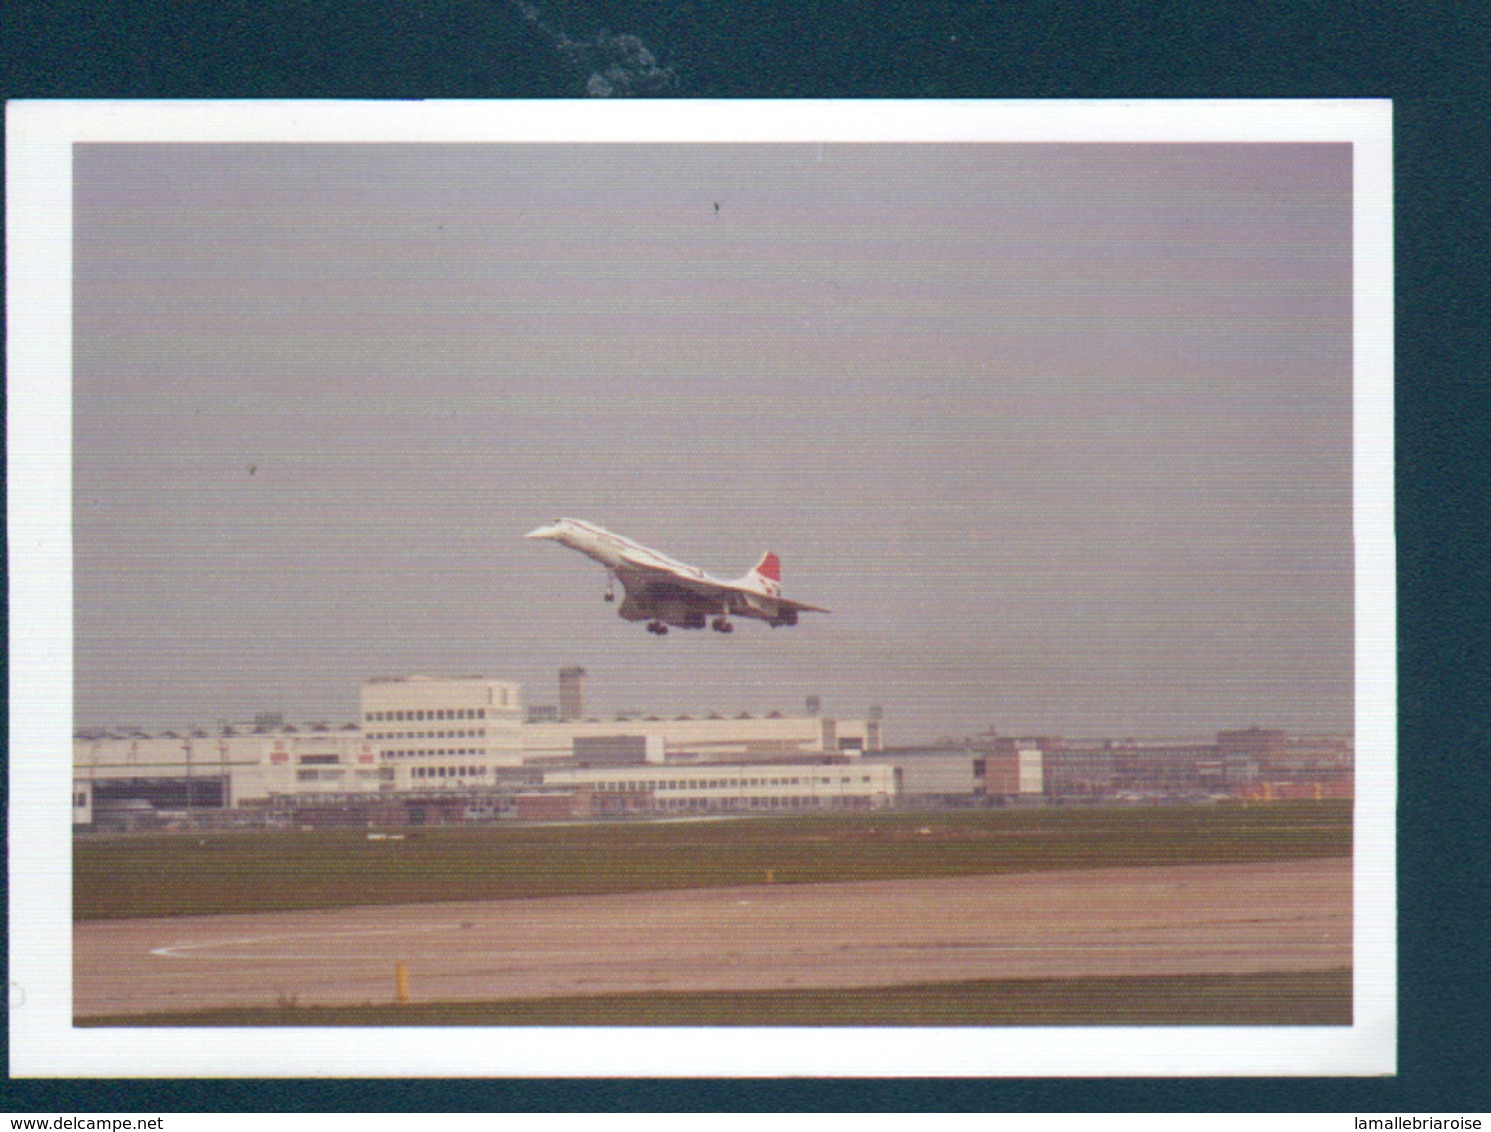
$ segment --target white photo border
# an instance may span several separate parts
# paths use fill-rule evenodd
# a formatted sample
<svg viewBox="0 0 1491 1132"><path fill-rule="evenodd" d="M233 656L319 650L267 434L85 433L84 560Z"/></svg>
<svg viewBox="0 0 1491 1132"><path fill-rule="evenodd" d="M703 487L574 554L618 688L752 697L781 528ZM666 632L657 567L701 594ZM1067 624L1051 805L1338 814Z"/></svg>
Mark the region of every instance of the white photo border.
<svg viewBox="0 0 1491 1132"><path fill-rule="evenodd" d="M10 586L10 1073L19 1077L843 1077L1268 1076L1385 1075L1396 1071L1396 637L1393 451L1392 105L1384 100L1279 101L799 102L11 102L6 117L9 582ZM1346 142L1354 151L1354 510L1356 569L1356 791L1354 823L1354 1023L1349 1027L820 1028L437 1028L389 1035L387 1029L92 1029L72 1025L70 813L72 711L71 332L72 145L83 142L592 143L621 141L695 143L807 142Z"/></svg>

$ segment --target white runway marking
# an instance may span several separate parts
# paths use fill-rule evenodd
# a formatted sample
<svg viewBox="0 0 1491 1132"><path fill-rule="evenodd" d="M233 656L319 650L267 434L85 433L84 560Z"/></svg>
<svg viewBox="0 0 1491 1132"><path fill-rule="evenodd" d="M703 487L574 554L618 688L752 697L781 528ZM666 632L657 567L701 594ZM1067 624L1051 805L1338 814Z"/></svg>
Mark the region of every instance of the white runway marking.
<svg viewBox="0 0 1491 1132"><path fill-rule="evenodd" d="M251 946L267 942L300 941L354 937L365 937L440 932L456 930L456 925L446 924L417 927L397 927L319 932L296 932L256 936L237 939L179 943L151 949L149 955L170 958L261 959L298 959L319 953L283 955L254 952L241 956L222 952L217 949L241 946ZM214 953L210 955L199 954L209 951Z"/></svg>

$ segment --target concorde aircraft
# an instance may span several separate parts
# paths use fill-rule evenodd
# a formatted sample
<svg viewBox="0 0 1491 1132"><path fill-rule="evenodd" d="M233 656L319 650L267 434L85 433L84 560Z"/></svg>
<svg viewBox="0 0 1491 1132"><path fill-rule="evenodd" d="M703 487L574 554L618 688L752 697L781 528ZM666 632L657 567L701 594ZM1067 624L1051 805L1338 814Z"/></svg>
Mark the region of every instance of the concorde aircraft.
<svg viewBox="0 0 1491 1132"><path fill-rule="evenodd" d="M780 559L769 551L749 573L735 580L722 580L591 523L563 517L552 524L527 533L526 538L552 540L586 555L608 568L607 602L615 600L614 583L619 579L626 593L618 609L619 616L630 621L648 620L647 630L659 636L668 634L668 625L686 629L702 629L708 620L714 630L725 634L733 631L732 615L763 620L773 627L796 625L799 612L829 612L821 608L781 597Z"/></svg>

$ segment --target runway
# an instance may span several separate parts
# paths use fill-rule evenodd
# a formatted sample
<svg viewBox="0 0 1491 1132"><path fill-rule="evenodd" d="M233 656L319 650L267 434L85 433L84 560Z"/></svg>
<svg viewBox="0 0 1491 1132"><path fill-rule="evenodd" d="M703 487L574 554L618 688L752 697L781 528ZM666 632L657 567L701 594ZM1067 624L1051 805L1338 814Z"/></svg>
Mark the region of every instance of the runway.
<svg viewBox="0 0 1491 1132"><path fill-rule="evenodd" d="M1335 858L1254 864L1062 871L945 879L748 887L525 900L404 905L309 912L82 922L73 927L75 1017L246 1006L382 1003L394 999L396 964L407 967L410 1001L486 1000L620 992L870 986L971 979L1324 970L1352 962L1351 861Z"/></svg>

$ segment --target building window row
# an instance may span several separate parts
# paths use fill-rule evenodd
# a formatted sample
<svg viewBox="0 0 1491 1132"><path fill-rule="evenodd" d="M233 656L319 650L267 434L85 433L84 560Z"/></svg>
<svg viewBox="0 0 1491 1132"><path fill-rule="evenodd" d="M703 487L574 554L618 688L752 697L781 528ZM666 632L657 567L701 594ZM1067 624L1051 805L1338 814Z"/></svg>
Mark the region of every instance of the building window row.
<svg viewBox="0 0 1491 1132"><path fill-rule="evenodd" d="M414 722L481 719L487 718L484 708L449 708L447 709L429 709L368 712L365 718L371 722Z"/></svg>
<svg viewBox="0 0 1491 1132"><path fill-rule="evenodd" d="M862 796L842 798L836 796L827 798L808 796L771 796L728 799L664 799L655 802L655 808L662 810L700 811L744 809L753 810L817 810L839 808L863 809L869 806L868 800Z"/></svg>
<svg viewBox="0 0 1491 1132"><path fill-rule="evenodd" d="M481 750L468 748L456 749L443 748L437 749L387 750L382 752L384 758L419 758L436 756L449 757L480 757L485 753Z"/></svg>
<svg viewBox="0 0 1491 1132"><path fill-rule="evenodd" d="M485 738L487 731L483 728L470 730L402 732L373 732L368 735L369 741L378 741L408 739Z"/></svg>
<svg viewBox="0 0 1491 1132"><path fill-rule="evenodd" d="M296 781L306 782L325 781L340 781L344 776L344 771L339 769L333 770L303 770L297 770Z"/></svg>
<svg viewBox="0 0 1491 1132"><path fill-rule="evenodd" d="M486 777L488 773L488 768L483 766L457 767L417 767L411 768L411 778L417 779L436 778L469 778Z"/></svg>
<svg viewBox="0 0 1491 1132"><path fill-rule="evenodd" d="M602 781L594 783L593 788L599 791L670 790L725 789L795 786L834 785L834 778L830 776L815 776L811 777L720 779L670 779L647 782L643 780L610 782ZM840 786L852 785L854 780L853 776L843 775L836 780ZM862 775L860 781L866 784L871 783L871 775Z"/></svg>

